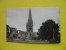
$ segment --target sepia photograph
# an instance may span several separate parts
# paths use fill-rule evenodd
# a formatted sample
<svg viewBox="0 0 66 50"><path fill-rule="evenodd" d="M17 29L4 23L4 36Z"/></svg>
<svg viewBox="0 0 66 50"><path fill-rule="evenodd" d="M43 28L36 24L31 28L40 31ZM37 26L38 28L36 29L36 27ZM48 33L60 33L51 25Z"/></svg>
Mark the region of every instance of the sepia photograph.
<svg viewBox="0 0 66 50"><path fill-rule="evenodd" d="M58 7L42 7L38 8L11 8L7 9L7 16L6 21L7 19L6 24L6 41L9 42L15 42L30 43L60 43L60 8Z"/></svg>

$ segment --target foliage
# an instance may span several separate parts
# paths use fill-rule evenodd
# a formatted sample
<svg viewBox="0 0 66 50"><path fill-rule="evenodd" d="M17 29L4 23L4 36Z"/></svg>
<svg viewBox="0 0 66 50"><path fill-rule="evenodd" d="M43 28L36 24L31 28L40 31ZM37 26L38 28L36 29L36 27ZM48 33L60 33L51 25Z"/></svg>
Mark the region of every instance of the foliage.
<svg viewBox="0 0 66 50"><path fill-rule="evenodd" d="M38 36L39 34L38 39L45 40L50 40L54 38L54 39L59 41L60 40L59 37L59 28L58 24L57 24L52 20L47 20L47 21L42 23L42 27L41 25L40 28L38 31Z"/></svg>

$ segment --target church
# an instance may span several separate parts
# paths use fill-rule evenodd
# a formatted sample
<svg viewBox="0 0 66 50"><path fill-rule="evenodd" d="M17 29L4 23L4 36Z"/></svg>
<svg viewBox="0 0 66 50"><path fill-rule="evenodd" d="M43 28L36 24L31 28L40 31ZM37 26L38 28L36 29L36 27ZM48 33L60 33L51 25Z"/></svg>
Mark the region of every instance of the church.
<svg viewBox="0 0 66 50"><path fill-rule="evenodd" d="M27 19L26 28L26 32L21 30L17 30L16 28L13 28L9 26L9 28L7 25L7 35L11 37L8 37L8 40L10 38L14 40L17 39L24 40L28 40L26 41L30 40L34 40L38 37L37 32L33 32L33 21L31 11L30 7L29 9L28 20ZM9 30L10 30L10 31L9 32Z"/></svg>
<svg viewBox="0 0 66 50"><path fill-rule="evenodd" d="M26 38L27 40L31 40L37 37L37 32L33 32L33 21L31 11L30 7L29 10L28 20L26 26Z"/></svg>
<svg viewBox="0 0 66 50"><path fill-rule="evenodd" d="M29 9L29 12L28 21L26 25L26 30L27 34L26 32L26 38L30 40L31 38L32 40L33 34L33 22L31 14L31 9Z"/></svg>
<svg viewBox="0 0 66 50"><path fill-rule="evenodd" d="M33 32L33 21L31 11L30 7L29 9L28 20L27 19L26 28L26 32L21 30L22 31L18 30L18 37L20 37L20 38L28 41L29 40L33 40L37 39L38 35L37 36L37 32Z"/></svg>

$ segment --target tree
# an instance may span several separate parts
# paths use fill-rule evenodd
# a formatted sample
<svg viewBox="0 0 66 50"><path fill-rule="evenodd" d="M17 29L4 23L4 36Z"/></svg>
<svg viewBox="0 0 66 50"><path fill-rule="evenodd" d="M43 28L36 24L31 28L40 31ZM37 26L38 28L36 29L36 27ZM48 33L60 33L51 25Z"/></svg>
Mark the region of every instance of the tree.
<svg viewBox="0 0 66 50"><path fill-rule="evenodd" d="M6 25L7 34L7 38L10 38L10 26L8 25Z"/></svg>
<svg viewBox="0 0 66 50"><path fill-rule="evenodd" d="M47 20L47 21L42 23L42 27L41 25L40 28L38 31L38 36L39 34L38 39L46 40L50 40L54 38L54 39L59 40L58 38L59 38L58 34L59 36L59 28L58 24L57 24L52 20Z"/></svg>

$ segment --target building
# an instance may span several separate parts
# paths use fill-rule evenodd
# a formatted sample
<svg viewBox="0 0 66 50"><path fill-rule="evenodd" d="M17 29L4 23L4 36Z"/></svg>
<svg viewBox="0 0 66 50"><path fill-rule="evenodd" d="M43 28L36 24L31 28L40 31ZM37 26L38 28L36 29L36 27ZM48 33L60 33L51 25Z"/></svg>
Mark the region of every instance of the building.
<svg viewBox="0 0 66 50"><path fill-rule="evenodd" d="M33 21L31 11L31 9L29 9L28 20L26 24L26 32L21 30L18 30L18 38L22 40L33 40L34 38L34 40L38 37L37 32L33 32Z"/></svg>
<svg viewBox="0 0 66 50"><path fill-rule="evenodd" d="M28 21L26 25L27 32L26 34L27 36L25 37L29 40L31 40L33 36L33 22L31 14L31 9L29 9L29 14Z"/></svg>
<svg viewBox="0 0 66 50"><path fill-rule="evenodd" d="M27 31L26 36L27 34L26 38L29 40L34 40L32 39L37 38L38 34L37 36L37 32L33 32L33 21L31 11L31 9L29 9L29 12L28 21L26 25L26 30L27 28L26 33Z"/></svg>
<svg viewBox="0 0 66 50"><path fill-rule="evenodd" d="M37 36L37 32L33 32L33 21L31 11L31 9L29 9L28 20L26 24L26 32L21 30L17 30L16 28L10 27L10 34L10 38L16 40L16 39L23 40L35 40L36 39L38 35ZM9 29L7 29L7 33L9 30ZM7 28L9 28L8 26ZM9 36L8 34L7 36Z"/></svg>
<svg viewBox="0 0 66 50"><path fill-rule="evenodd" d="M18 31L18 39L25 40L26 36L26 32L19 30Z"/></svg>

